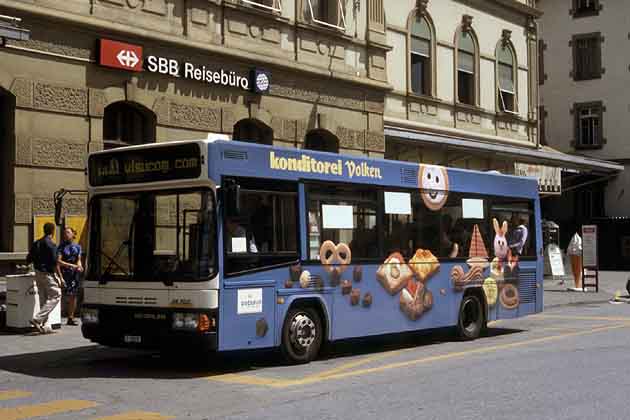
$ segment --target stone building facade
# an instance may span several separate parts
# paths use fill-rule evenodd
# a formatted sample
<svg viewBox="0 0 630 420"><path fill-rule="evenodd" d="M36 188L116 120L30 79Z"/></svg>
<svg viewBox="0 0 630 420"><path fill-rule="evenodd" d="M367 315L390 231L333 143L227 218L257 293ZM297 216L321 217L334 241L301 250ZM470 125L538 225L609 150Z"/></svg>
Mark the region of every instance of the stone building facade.
<svg viewBox="0 0 630 420"><path fill-rule="evenodd" d="M36 0L22 1L0 0L0 14L21 19L20 30L30 32L28 37L3 36L0 51L0 111L2 122L0 137L0 251L25 251L34 235L33 218L53 214L52 192L61 188L85 190L86 153L120 145L225 136L270 144L312 148L381 157L386 153L383 129L384 97L389 88L386 63L387 46L383 0ZM262 94L221 82L221 71L233 77L260 70L265 75ZM86 196L76 195L66 198L67 214L85 215ZM119 65L106 66L104 41L123 43L114 53ZM185 62L200 72L183 76ZM147 57L154 57L154 72L148 68ZM170 71L172 62L178 63L180 73ZM256 80L249 79L251 89Z"/></svg>
<svg viewBox="0 0 630 420"><path fill-rule="evenodd" d="M401 0L387 7L387 41L392 47L387 60L389 79L394 89L386 96L385 119L388 157L479 170L498 170L504 173L514 173L514 162L535 160L519 157L521 150L540 151L538 136L537 19L541 14L529 0L475 0L463 2L456 0ZM492 144L508 147L507 153L495 153Z"/></svg>
<svg viewBox="0 0 630 420"><path fill-rule="evenodd" d="M541 81L541 107L544 117L541 121L545 128L545 142L562 152L593 158L613 161L626 170L614 172L599 172L581 175L569 174L575 187L553 206L556 219L569 223L600 217L630 217L630 195L624 193L630 182L629 164L630 160L630 144L627 139L630 128L630 106L622 90L630 83L629 61L626 55L618 53L630 45L627 18L630 14L630 3L622 1L594 0L585 1L569 0L557 1L539 0L539 7L545 12L541 22L540 50L543 63Z"/></svg>

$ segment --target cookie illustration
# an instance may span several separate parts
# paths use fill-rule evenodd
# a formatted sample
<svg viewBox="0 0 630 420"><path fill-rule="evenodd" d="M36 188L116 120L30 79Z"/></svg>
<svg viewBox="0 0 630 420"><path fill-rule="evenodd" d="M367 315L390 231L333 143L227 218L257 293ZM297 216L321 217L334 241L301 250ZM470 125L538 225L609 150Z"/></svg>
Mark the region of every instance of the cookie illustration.
<svg viewBox="0 0 630 420"><path fill-rule="evenodd" d="M376 277L381 284L390 295L394 295L402 289L413 276L413 271L405 262L404 258L400 253L396 252L390 255L378 269L376 273Z"/></svg>
<svg viewBox="0 0 630 420"><path fill-rule="evenodd" d="M428 278L438 271L440 265L437 258L432 254L430 250L417 249L413 257L409 261L409 266L415 274L418 279L424 283L428 280Z"/></svg>
<svg viewBox="0 0 630 420"><path fill-rule="evenodd" d="M371 306L373 299L372 294L368 292L363 297L362 302L361 302L363 307L367 307Z"/></svg>
<svg viewBox="0 0 630 420"><path fill-rule="evenodd" d="M361 297L360 290L358 289L352 289L352 291L350 293L350 304L354 306L359 304L360 300L360 295Z"/></svg>
<svg viewBox="0 0 630 420"><path fill-rule="evenodd" d="M498 296L498 289L496 281L491 277L489 277L484 280L483 287L484 292L486 297L487 303L490 306L495 306Z"/></svg>
<svg viewBox="0 0 630 420"><path fill-rule="evenodd" d="M449 188L449 181L447 169L443 167L439 166L421 164L419 168L418 179L418 185L421 191L421 196L424 203L430 210L436 211L441 209L447 201Z"/></svg>
<svg viewBox="0 0 630 420"><path fill-rule="evenodd" d="M478 266L482 268L488 267L488 254L482 237L479 229L478 225L474 225L472 234L471 239L469 251L469 259L467 260L467 264L472 267L473 266Z"/></svg>
<svg viewBox="0 0 630 420"><path fill-rule="evenodd" d="M350 281L348 280L343 280L341 284L341 290L343 295L346 295L350 293L352 289L352 285Z"/></svg>
<svg viewBox="0 0 630 420"><path fill-rule="evenodd" d="M308 288L310 283L310 272L306 270L302 272L299 278L299 282L301 287L304 288Z"/></svg>
<svg viewBox="0 0 630 420"><path fill-rule="evenodd" d="M351 251L349 246L344 243L334 244L334 242L327 240L320 246L320 260L325 270L335 278L336 277L335 281L339 280L340 276L348 267L351 262Z"/></svg>
<svg viewBox="0 0 630 420"><path fill-rule="evenodd" d="M353 281L357 283L361 282L362 278L362 267L360 266L355 266L353 270Z"/></svg>
<svg viewBox="0 0 630 420"><path fill-rule="evenodd" d="M499 295L499 299L503 307L507 309L513 309L517 308L520 302L518 289L513 285L508 283L503 286Z"/></svg>

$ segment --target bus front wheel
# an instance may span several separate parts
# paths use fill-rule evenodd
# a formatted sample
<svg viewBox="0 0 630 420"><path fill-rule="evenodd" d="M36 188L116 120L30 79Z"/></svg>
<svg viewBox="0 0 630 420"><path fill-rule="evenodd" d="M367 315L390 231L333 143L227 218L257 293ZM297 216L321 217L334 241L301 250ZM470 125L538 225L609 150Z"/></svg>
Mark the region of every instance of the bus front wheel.
<svg viewBox="0 0 630 420"><path fill-rule="evenodd" d="M323 339L323 331L321 319L317 311L310 307L298 307L296 308L291 308L287 314L283 327L281 349L286 360L291 363L307 363L315 359L321 346Z"/></svg>
<svg viewBox="0 0 630 420"><path fill-rule="evenodd" d="M457 333L460 338L466 340L473 340L479 337L484 325L483 305L477 296L473 294L465 295L462 301L460 307L457 328Z"/></svg>

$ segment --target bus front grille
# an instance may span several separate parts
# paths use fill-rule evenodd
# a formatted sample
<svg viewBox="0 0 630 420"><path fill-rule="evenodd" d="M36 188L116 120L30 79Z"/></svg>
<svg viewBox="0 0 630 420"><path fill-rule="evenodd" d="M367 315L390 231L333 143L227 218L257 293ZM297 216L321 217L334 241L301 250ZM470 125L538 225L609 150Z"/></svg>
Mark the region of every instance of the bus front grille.
<svg viewBox="0 0 630 420"><path fill-rule="evenodd" d="M537 288L536 285L536 270L532 269L524 269L520 271L519 278L519 284L518 288L521 303L535 303L536 301Z"/></svg>

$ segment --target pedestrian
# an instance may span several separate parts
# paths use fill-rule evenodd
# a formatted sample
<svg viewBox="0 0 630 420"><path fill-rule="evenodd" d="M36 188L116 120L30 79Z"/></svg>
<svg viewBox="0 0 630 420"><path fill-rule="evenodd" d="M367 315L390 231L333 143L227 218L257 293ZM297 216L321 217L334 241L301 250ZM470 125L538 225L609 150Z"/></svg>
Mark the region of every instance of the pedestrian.
<svg viewBox="0 0 630 420"><path fill-rule="evenodd" d="M63 291L68 300L67 315L67 325L74 326L78 324L74 318L77 304L77 295L80 284L80 279L83 268L81 260L82 252L81 246L74 242L76 235L76 231L70 227L65 227L63 234L63 238L59 245L57 252L57 263L60 275L63 279L65 283L65 287Z"/></svg>
<svg viewBox="0 0 630 420"><path fill-rule="evenodd" d="M582 286L582 239L578 233L575 233L568 245L567 249L567 253L570 257L572 270L575 286L574 288L568 288L568 290L573 291L583 291Z"/></svg>
<svg viewBox="0 0 630 420"><path fill-rule="evenodd" d="M27 264L33 264L36 273L35 278L39 295L40 309L39 311L30 322L40 333L47 333L54 332L50 329L44 328L50 314L60 301L61 293L61 285L59 280L55 276L57 268L57 247L52 238L55 231L55 225L52 223L46 223L43 228L44 236L33 243L27 257Z"/></svg>

